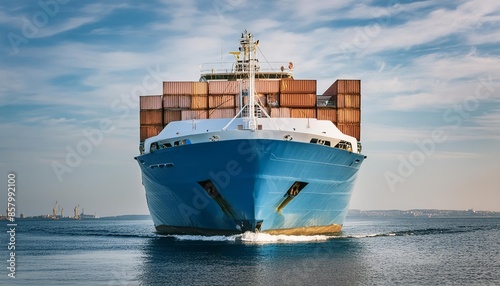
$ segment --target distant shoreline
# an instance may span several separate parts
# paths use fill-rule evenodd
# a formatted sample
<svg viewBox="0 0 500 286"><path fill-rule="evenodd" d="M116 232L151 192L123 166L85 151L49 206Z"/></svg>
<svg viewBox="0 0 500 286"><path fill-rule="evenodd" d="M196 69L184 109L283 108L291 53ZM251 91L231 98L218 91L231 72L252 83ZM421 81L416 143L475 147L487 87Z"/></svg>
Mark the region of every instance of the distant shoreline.
<svg viewBox="0 0 500 286"><path fill-rule="evenodd" d="M398 210L362 210L350 209L348 212L347 217L411 217L446 218L469 217L500 217L500 212L490 211L477 211L472 209L466 210L449 210L427 209Z"/></svg>

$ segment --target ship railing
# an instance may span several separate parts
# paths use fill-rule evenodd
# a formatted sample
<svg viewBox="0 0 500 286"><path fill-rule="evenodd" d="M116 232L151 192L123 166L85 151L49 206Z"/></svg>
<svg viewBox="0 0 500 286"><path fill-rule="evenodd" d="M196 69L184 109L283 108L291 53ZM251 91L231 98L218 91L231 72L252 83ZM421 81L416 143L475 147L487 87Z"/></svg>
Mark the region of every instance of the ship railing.
<svg viewBox="0 0 500 286"><path fill-rule="evenodd" d="M207 63L200 65L200 74L214 74L243 73L247 73L248 69L248 63L240 62L221 62L217 63ZM255 68L257 73L279 73L287 75L293 75L293 68L290 69L288 63L280 62L265 62L267 63L260 64L258 63Z"/></svg>

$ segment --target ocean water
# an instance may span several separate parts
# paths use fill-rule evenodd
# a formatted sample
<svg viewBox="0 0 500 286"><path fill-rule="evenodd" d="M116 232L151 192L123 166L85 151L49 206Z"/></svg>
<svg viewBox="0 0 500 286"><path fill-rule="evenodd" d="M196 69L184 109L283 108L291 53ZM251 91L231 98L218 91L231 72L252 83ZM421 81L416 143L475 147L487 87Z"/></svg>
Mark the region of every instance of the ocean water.
<svg viewBox="0 0 500 286"><path fill-rule="evenodd" d="M18 220L16 230L16 268L15 279L8 277L9 253L7 249L9 240L7 221L1 221L0 251L0 285L451 285L500 285L500 218L347 218L342 234L335 236L275 236L247 233L242 235L206 237L200 236L164 236L156 234L150 220L104 220L60 221Z"/></svg>

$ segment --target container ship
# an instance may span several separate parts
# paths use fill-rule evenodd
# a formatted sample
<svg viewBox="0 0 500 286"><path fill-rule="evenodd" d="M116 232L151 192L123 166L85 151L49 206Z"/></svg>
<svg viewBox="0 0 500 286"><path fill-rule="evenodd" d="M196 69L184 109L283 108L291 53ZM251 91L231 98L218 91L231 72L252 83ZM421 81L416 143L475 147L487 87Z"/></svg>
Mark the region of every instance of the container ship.
<svg viewBox="0 0 500 286"><path fill-rule="evenodd" d="M157 232L163 234L229 235L250 231L273 234L300 235L333 234L341 231L359 168L366 157L361 154L360 133L360 80L336 80L321 96L316 93L317 80L293 79L293 62L281 63L260 63L257 57L260 42L245 30L241 36L239 50L231 53L235 58L234 62L201 65L201 80L184 82L164 81L162 95L140 96L140 154L135 158L140 168L148 206Z"/></svg>

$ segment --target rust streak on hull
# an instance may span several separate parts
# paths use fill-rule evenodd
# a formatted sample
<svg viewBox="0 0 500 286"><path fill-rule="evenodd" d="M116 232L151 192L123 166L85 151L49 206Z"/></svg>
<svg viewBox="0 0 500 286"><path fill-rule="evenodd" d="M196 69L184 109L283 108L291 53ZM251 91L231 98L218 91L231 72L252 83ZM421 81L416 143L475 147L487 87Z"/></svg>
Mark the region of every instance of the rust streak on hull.
<svg viewBox="0 0 500 286"><path fill-rule="evenodd" d="M273 235L326 235L340 233L342 226L337 224L331 224L333 225L321 226L301 227L295 228L281 229L277 229L265 230L261 232L266 233Z"/></svg>

